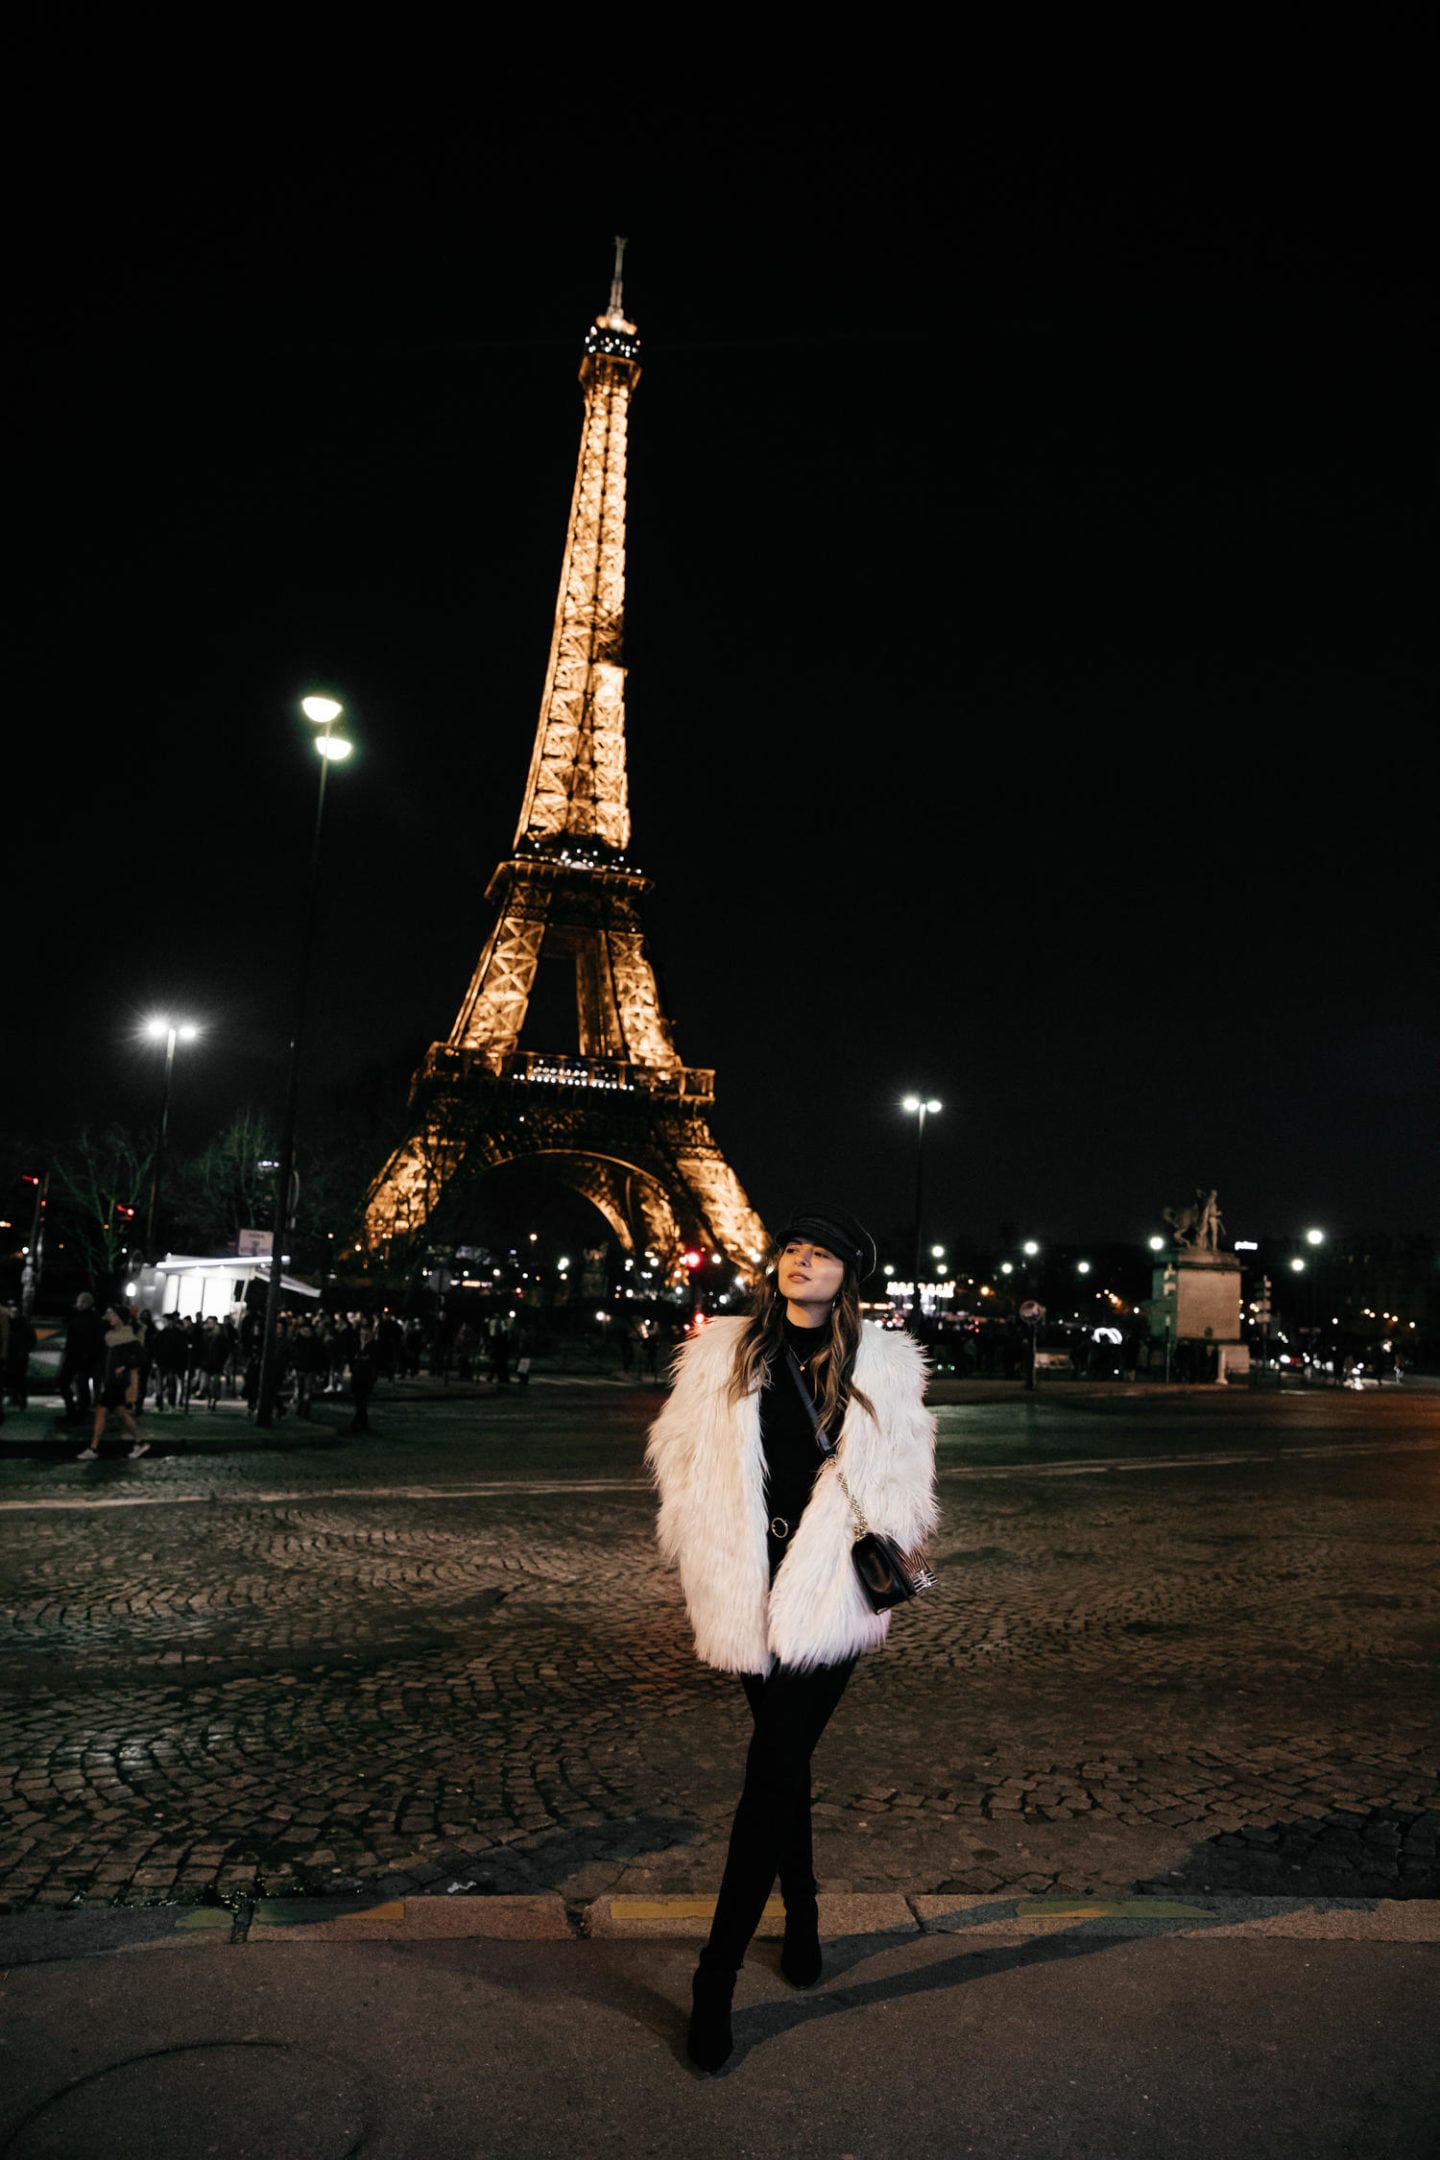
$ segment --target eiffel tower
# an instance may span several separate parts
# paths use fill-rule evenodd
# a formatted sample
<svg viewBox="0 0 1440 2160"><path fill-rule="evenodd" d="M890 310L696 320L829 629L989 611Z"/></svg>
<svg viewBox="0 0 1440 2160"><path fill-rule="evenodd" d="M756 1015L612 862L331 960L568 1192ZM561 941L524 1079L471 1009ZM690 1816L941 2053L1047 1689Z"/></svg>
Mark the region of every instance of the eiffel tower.
<svg viewBox="0 0 1440 2160"><path fill-rule="evenodd" d="M715 1074L682 1064L643 943L640 902L650 883L627 859L630 834L624 732L623 618L625 587L626 441L630 401L641 373L637 329L624 313L619 239L608 307L589 331L579 372L585 411L548 666L527 784L511 854L495 869L485 894L498 916L447 1041L434 1044L411 1085L411 1134L390 1158L366 1197L366 1240L372 1251L404 1251L422 1232L446 1193L513 1163L577 1191L594 1205L628 1255L653 1254L668 1274L688 1247L718 1253L746 1282L755 1279L767 1247L766 1233L709 1129ZM518 1048L540 962L556 956L572 964L578 1021L579 1055Z"/></svg>

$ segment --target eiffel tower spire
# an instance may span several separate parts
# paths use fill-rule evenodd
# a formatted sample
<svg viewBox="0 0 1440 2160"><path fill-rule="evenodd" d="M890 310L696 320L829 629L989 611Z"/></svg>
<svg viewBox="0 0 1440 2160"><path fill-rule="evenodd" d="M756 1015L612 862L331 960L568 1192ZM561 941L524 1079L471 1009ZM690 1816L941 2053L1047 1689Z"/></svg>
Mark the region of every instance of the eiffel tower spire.
<svg viewBox="0 0 1440 2160"><path fill-rule="evenodd" d="M515 843L552 853L566 846L623 855L631 837L625 759L623 635L625 590L626 451L630 401L640 378L638 331L624 314L621 273L625 240L618 238L609 305L586 337L579 378L586 392L585 414L539 723Z"/></svg>
<svg viewBox="0 0 1440 2160"><path fill-rule="evenodd" d="M609 303L586 336L579 376L586 402L545 684L527 782L511 854L497 866L485 893L498 915L446 1044L434 1045L412 1088L413 1128L371 1188L366 1211L366 1241L380 1248L421 1231L454 1179L525 1160L584 1195L600 1210L627 1251L653 1250L665 1261L689 1244L709 1245L743 1276L753 1275L765 1252L765 1232L708 1129L714 1073L682 1065L644 946L639 906L649 882L625 860L630 834L626 768L623 646L627 429L630 402L640 375L638 331L623 309L623 239L617 239ZM557 956L573 965L580 1053L520 1051L519 1042L540 961Z"/></svg>

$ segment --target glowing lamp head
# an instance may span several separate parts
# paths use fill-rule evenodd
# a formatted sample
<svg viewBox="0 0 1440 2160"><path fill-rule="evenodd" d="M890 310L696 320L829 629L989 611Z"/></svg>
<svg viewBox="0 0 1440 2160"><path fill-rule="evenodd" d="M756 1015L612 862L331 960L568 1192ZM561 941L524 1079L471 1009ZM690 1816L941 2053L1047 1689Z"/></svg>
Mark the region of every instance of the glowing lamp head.
<svg viewBox="0 0 1440 2160"><path fill-rule="evenodd" d="M331 761L342 761L351 755L353 746L348 740L326 734L317 738L315 746L319 754L324 758Z"/></svg>
<svg viewBox="0 0 1440 2160"><path fill-rule="evenodd" d="M324 695L309 695L301 700L301 709L305 717L316 725L328 726L341 716L344 709L339 701Z"/></svg>

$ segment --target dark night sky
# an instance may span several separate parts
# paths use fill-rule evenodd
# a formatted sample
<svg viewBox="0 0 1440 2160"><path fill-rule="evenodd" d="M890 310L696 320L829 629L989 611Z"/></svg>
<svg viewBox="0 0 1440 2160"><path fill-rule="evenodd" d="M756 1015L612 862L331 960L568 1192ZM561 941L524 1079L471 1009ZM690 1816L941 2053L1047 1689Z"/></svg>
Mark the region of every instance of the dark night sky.
<svg viewBox="0 0 1440 2160"><path fill-rule="evenodd" d="M925 92L926 55L890 72L687 108L642 95L536 100L527 68L488 75L483 117L372 78L308 132L272 85L247 98L107 100L105 56L37 30L19 42L18 96L35 114L10 280L16 624L9 656L10 1029L0 1130L17 1156L76 1122L152 1115L159 1058L132 1043L135 1016L168 1005L209 1023L176 1075L175 1134L196 1140L247 1103L278 1105L314 778L294 698L322 679L346 699L360 751L330 789L308 1100L362 1065L402 1075L451 1023L491 920L483 886L512 839L532 743L578 439L580 340L608 293L612 233L628 234L626 300L644 341L630 462L629 749L635 859L654 878L647 928L682 1056L719 1072L715 1132L762 1215L813 1192L844 1196L883 1231L908 1221L915 1135L897 1100L917 1084L944 1098L925 1145L934 1227L985 1241L1004 1220L1048 1238L1141 1238L1198 1184L1217 1185L1232 1233L1440 1229L1433 745L1436 715L1431 134L1417 86L1434 80L1433 36L1402 24L1366 51L1311 55L1302 95L1280 64L1239 92L1084 104L984 94Z"/></svg>

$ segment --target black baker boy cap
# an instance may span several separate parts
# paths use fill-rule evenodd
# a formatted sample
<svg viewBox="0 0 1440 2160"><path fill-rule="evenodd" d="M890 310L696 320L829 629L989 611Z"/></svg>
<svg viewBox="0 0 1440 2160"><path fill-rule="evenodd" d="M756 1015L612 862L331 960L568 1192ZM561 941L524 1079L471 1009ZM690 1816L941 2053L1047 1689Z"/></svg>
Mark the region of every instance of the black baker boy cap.
<svg viewBox="0 0 1440 2160"><path fill-rule="evenodd" d="M778 1249L799 1238L824 1245L853 1268L861 1284L875 1271L878 1261L878 1250L872 1236L854 1216L842 1209L826 1206L796 1210L787 1217L775 1240Z"/></svg>

